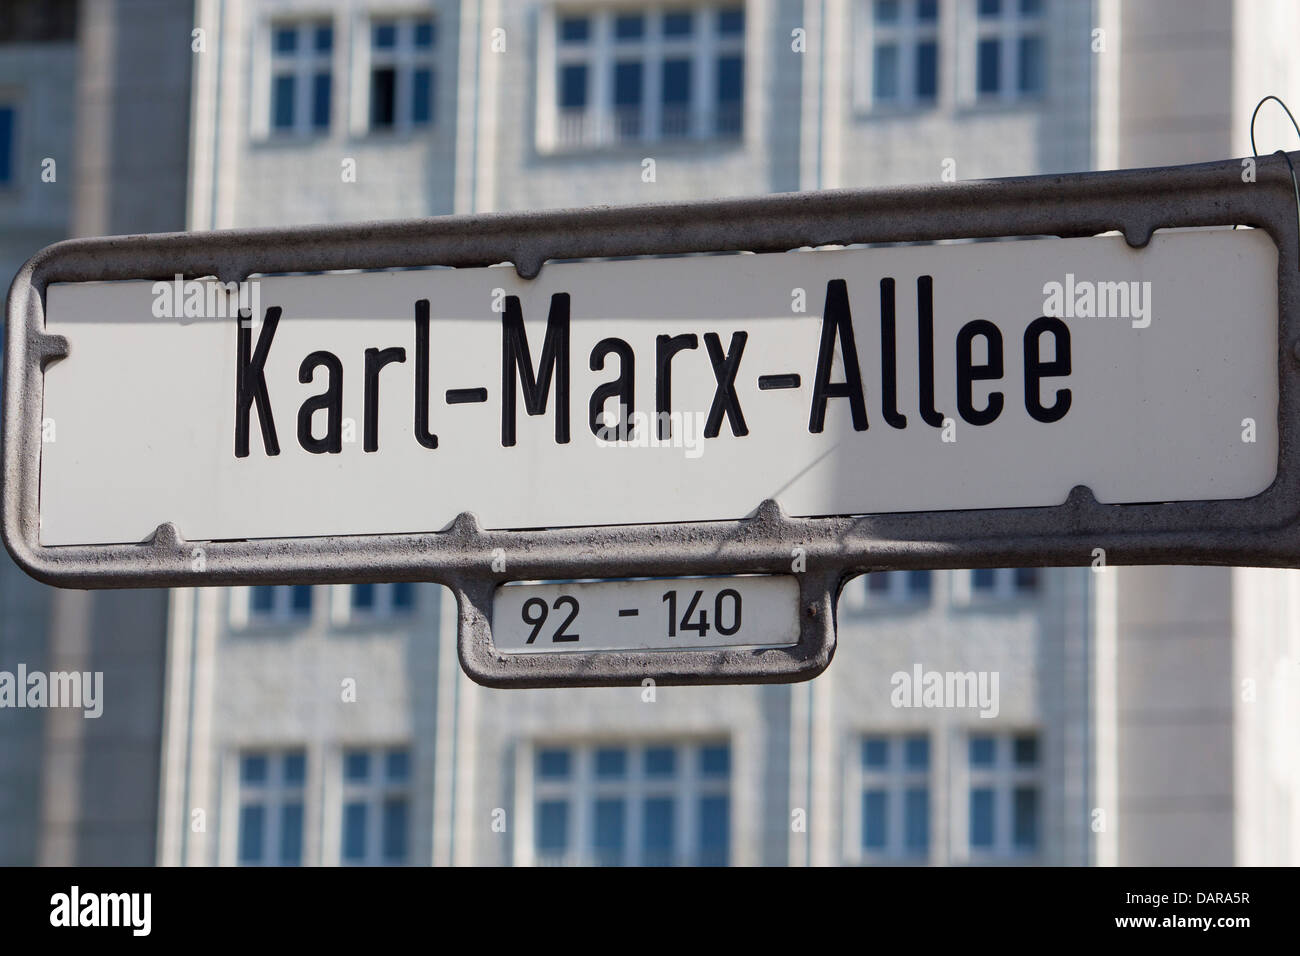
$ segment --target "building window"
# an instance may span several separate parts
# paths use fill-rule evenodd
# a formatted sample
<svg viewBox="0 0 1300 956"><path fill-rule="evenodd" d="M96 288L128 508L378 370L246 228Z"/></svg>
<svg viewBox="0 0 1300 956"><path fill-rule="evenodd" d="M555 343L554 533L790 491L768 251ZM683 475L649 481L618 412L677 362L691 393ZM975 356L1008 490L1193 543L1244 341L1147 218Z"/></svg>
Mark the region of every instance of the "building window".
<svg viewBox="0 0 1300 956"><path fill-rule="evenodd" d="M1007 100L1039 96L1046 90L1045 0L976 0L975 94L978 99Z"/></svg>
<svg viewBox="0 0 1300 956"><path fill-rule="evenodd" d="M740 137L743 133L745 12L742 4L717 4L686 9L634 8L609 11L557 11L555 18L555 145L562 149L623 142Z"/></svg>
<svg viewBox="0 0 1300 956"><path fill-rule="evenodd" d="M1034 734L972 735L968 741L969 791L968 840L972 857L986 856L1009 857L1034 854L1038 851L1041 839L1041 796L1039 738Z"/></svg>
<svg viewBox="0 0 1300 956"><path fill-rule="evenodd" d="M286 586L254 586L248 588L248 610L247 619L250 624L299 622L311 619L313 599L313 587L308 585L290 585Z"/></svg>
<svg viewBox="0 0 1300 956"><path fill-rule="evenodd" d="M435 19L425 16L373 20L371 24L370 99L370 130L375 131L406 131L434 123L434 104L435 82L434 60L437 32Z"/></svg>
<svg viewBox="0 0 1300 956"><path fill-rule="evenodd" d="M876 108L915 108L933 105L937 100L939 77L939 0L861 0L859 22L868 35L859 46L868 53L869 61L862 76L870 82L860 82L860 103Z"/></svg>
<svg viewBox="0 0 1300 956"><path fill-rule="evenodd" d="M350 603L353 618L380 618L395 617L413 613L415 606L415 585L411 582L393 582L389 583L377 583L355 584L351 586Z"/></svg>
<svg viewBox="0 0 1300 956"><path fill-rule="evenodd" d="M1041 568L980 568L961 573L969 573L969 593L972 601L991 599L1005 600L1035 595L1040 592L1042 579Z"/></svg>
<svg viewBox="0 0 1300 956"><path fill-rule="evenodd" d="M845 829L857 837L849 850L850 857L859 857L865 862L903 861L921 863L930 857L930 740L925 734L899 736L868 735L862 739L857 761L850 773L851 786L859 799L848 801L859 817Z"/></svg>
<svg viewBox="0 0 1300 956"><path fill-rule="evenodd" d="M0 105L0 188L12 185L14 181L16 137L16 110L12 106Z"/></svg>
<svg viewBox="0 0 1300 956"><path fill-rule="evenodd" d="M302 749L280 752L243 752L239 758L239 787L238 864L247 866L270 865L297 866L302 864L306 756Z"/></svg>
<svg viewBox="0 0 1300 956"><path fill-rule="evenodd" d="M276 135L301 135L322 134L328 131L331 121L332 62L334 39L333 26L329 20L303 22L274 22L271 27L270 130Z"/></svg>
<svg viewBox="0 0 1300 956"><path fill-rule="evenodd" d="M925 570L873 572L866 575L867 606L889 603L898 604L925 604L930 601L932 586L932 572Z"/></svg>
<svg viewBox="0 0 1300 956"><path fill-rule="evenodd" d="M727 865L730 853L730 745L724 742L635 745L614 744L579 747L541 747L534 751L534 860L541 865Z"/></svg>
<svg viewBox="0 0 1300 956"><path fill-rule="evenodd" d="M409 859L410 787L410 750L399 749L354 749L345 751L342 756L343 791L341 861L347 865L405 865Z"/></svg>

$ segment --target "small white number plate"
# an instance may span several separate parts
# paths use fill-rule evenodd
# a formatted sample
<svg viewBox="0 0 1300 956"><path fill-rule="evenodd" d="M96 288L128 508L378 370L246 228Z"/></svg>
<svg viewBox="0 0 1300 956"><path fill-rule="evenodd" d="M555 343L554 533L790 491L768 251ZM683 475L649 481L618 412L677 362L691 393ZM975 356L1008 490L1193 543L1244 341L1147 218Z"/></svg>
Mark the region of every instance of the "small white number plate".
<svg viewBox="0 0 1300 956"><path fill-rule="evenodd" d="M668 649L700 649L737 646L786 647L796 644L799 637L799 589L796 580L787 576L741 575L737 576L639 579L554 583L509 583L497 589L494 599L492 632L496 649L506 653L536 653Z"/></svg>

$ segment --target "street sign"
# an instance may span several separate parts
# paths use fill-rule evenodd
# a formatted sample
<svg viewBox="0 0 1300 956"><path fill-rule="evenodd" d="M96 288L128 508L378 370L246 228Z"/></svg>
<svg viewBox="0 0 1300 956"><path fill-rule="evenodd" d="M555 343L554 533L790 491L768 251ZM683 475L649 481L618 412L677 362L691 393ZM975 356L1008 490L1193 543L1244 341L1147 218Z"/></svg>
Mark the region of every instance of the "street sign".
<svg viewBox="0 0 1300 956"><path fill-rule="evenodd" d="M477 680L502 686L802 679L821 671L834 651L834 597L851 573L885 568L1167 562L1293 564L1300 553L1295 372L1296 210L1285 162L1270 157L1247 183L1232 164L649 207L422 220L408 223L70 241L38 253L10 289L6 362L4 539L20 565L47 582L82 587L405 579L446 582L460 601L462 663ZM651 626L645 583L520 585L512 582L737 574L736 599L761 608L770 628L695 642ZM586 606L581 642L542 640L570 602ZM713 621L730 602L700 588Z"/></svg>

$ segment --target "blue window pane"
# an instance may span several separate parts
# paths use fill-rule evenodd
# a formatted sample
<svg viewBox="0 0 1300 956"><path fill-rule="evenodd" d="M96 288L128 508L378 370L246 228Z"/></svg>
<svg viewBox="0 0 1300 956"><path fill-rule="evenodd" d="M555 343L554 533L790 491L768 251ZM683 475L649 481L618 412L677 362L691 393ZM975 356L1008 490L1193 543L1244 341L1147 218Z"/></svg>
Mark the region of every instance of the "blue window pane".
<svg viewBox="0 0 1300 956"><path fill-rule="evenodd" d="M246 755L241 758L240 777L241 783L247 785L258 785L266 783L267 778L268 762L267 757L263 755Z"/></svg>
<svg viewBox="0 0 1300 956"><path fill-rule="evenodd" d="M979 591L991 591L995 589L996 585L996 569L985 568L976 569L971 572L971 583L974 590Z"/></svg>
<svg viewBox="0 0 1300 956"><path fill-rule="evenodd" d="M640 14L630 14L628 15L618 15L615 19L615 36L617 40L624 41L634 40L642 38L645 32L645 16Z"/></svg>
<svg viewBox="0 0 1300 956"><path fill-rule="evenodd" d="M887 844L887 792L878 789L865 791L863 795L862 812L862 836L863 848L871 850L883 850Z"/></svg>
<svg viewBox="0 0 1300 956"><path fill-rule="evenodd" d="M1043 0L1020 0L1020 13L1025 16L1035 16L1043 13Z"/></svg>
<svg viewBox="0 0 1300 956"><path fill-rule="evenodd" d="M640 61L616 63L614 69L614 104L619 107L639 107L642 102L642 87L643 65Z"/></svg>
<svg viewBox="0 0 1300 956"><path fill-rule="evenodd" d="M970 791L970 814L969 831L970 845L974 848L991 848L994 844L994 791L989 788L977 788Z"/></svg>
<svg viewBox="0 0 1300 956"><path fill-rule="evenodd" d="M717 69L717 100L719 104L733 104L740 103L743 99L744 82L743 71L743 58L739 56L726 56L718 58Z"/></svg>
<svg viewBox="0 0 1300 956"><path fill-rule="evenodd" d="M890 586L890 572L884 571L879 572L872 572L867 575L867 588L869 593L879 595L889 594Z"/></svg>
<svg viewBox="0 0 1300 956"><path fill-rule="evenodd" d="M875 100L888 101L897 99L899 94L898 82L900 53L897 44L879 44L875 46L873 73L873 96Z"/></svg>
<svg viewBox="0 0 1300 956"><path fill-rule="evenodd" d="M1001 15L1001 0L979 0L978 7L978 14L982 17L996 17Z"/></svg>
<svg viewBox="0 0 1300 956"><path fill-rule="evenodd" d="M313 107L312 124L315 129L328 129L330 124L331 104L331 73L316 73L313 77ZM309 597L306 606L311 606Z"/></svg>
<svg viewBox="0 0 1300 956"><path fill-rule="evenodd" d="M408 610L415 607L415 584L411 582L399 582L392 585L392 601L394 608L401 610ZM430 72L416 70L417 82L417 105L418 103L419 77L421 72ZM425 96L431 101L432 80L430 73L429 91ZM432 111L430 106L428 120L432 120ZM419 121L417 108L417 122Z"/></svg>
<svg viewBox="0 0 1300 956"><path fill-rule="evenodd" d="M709 796L701 799L699 805L699 844L700 848L699 863L705 866L724 866L728 863L729 847L729 798L724 796Z"/></svg>
<svg viewBox="0 0 1300 956"><path fill-rule="evenodd" d="M691 98L691 61L684 59L664 60L662 71L662 102L667 106L687 106Z"/></svg>
<svg viewBox="0 0 1300 956"><path fill-rule="evenodd" d="M375 585L370 583L352 585L352 608L359 610L372 610L375 605Z"/></svg>
<svg viewBox="0 0 1300 956"><path fill-rule="evenodd" d="M382 852L384 862L390 864L400 864L405 862L407 857L408 803L405 799L391 799L384 801L382 819Z"/></svg>
<svg viewBox="0 0 1300 956"><path fill-rule="evenodd" d="M278 27L273 30L273 49L275 53L292 53L296 51L297 47L298 31L296 27Z"/></svg>
<svg viewBox="0 0 1300 956"><path fill-rule="evenodd" d="M1040 577L1038 568L1016 568L1014 574L1014 583L1017 591L1034 591L1038 589Z"/></svg>
<svg viewBox="0 0 1300 956"><path fill-rule="evenodd" d="M582 64L570 64L561 67L559 89L560 99L559 106L564 109L585 109L587 102L587 66Z"/></svg>
<svg viewBox="0 0 1300 956"><path fill-rule="evenodd" d="M397 28L395 23L378 23L373 26L372 37L372 44L375 49L391 49L396 47Z"/></svg>
<svg viewBox="0 0 1300 956"><path fill-rule="evenodd" d="M385 756L385 774L387 779L392 782L405 782L409 777L410 763L409 752L405 750L390 750Z"/></svg>
<svg viewBox="0 0 1300 956"><path fill-rule="evenodd" d="M899 20L900 4L899 0L875 0L874 7L874 21L880 24L895 23Z"/></svg>
<svg viewBox="0 0 1300 956"><path fill-rule="evenodd" d="M331 25L320 25L315 28L313 36L313 45L315 50L322 53L329 52L332 50L333 40L333 30Z"/></svg>
<svg viewBox="0 0 1300 956"><path fill-rule="evenodd" d="M559 854L565 852L568 846L568 805L566 801L543 801L538 804L536 839L538 852L544 854Z"/></svg>
<svg viewBox="0 0 1300 956"><path fill-rule="evenodd" d="M433 47L435 40L435 26L432 20L425 19L417 21L414 25L414 44L416 48L424 49Z"/></svg>
<svg viewBox="0 0 1300 956"><path fill-rule="evenodd" d="M586 17L562 17L558 23L559 36L561 43L585 43L590 37L590 20Z"/></svg>
<svg viewBox="0 0 1300 956"><path fill-rule="evenodd" d="M1045 86L1044 39L1040 36L1023 36L1019 38L1018 88L1021 93L1030 94L1041 92Z"/></svg>
<svg viewBox="0 0 1300 956"><path fill-rule="evenodd" d="M916 51L915 95L918 100L926 100L935 99L937 92L937 43L933 41L924 41L917 44ZM929 572L915 571L910 575L925 575L927 583L926 592L929 590L928 586Z"/></svg>
<svg viewBox="0 0 1300 956"><path fill-rule="evenodd" d="M1015 848L1022 850L1034 850L1038 843L1039 793L1036 787L1016 787L1013 793L1013 837Z"/></svg>
<svg viewBox="0 0 1300 956"><path fill-rule="evenodd" d="M979 41L977 51L977 91L981 94L993 94L999 91L1001 84L1000 80L1001 60L1001 45L999 39L984 39Z"/></svg>
<svg viewBox="0 0 1300 956"><path fill-rule="evenodd" d="M689 12L674 12L665 14L663 18L663 34L668 37L690 36L693 26L693 15Z"/></svg>
<svg viewBox="0 0 1300 956"><path fill-rule="evenodd" d="M278 130L292 129L294 125L296 85L293 75L282 75L274 77L272 91L272 123L274 128ZM258 592L269 592L271 588L259 587L255 589L255 600Z"/></svg>
<svg viewBox="0 0 1300 956"><path fill-rule="evenodd" d="M1016 766L1035 766L1038 761L1038 739L1033 736L1020 736L1013 739L1013 759Z"/></svg>
<svg viewBox="0 0 1300 956"><path fill-rule="evenodd" d="M283 866L297 866L302 864L302 846L303 806L299 803L292 803L281 806L280 819L280 850L279 863Z"/></svg>
<svg viewBox="0 0 1300 956"><path fill-rule="evenodd" d="M344 776L345 780L356 782L363 782L369 779L370 773L370 754L366 751L349 751L344 758Z"/></svg>
<svg viewBox="0 0 1300 956"><path fill-rule="evenodd" d="M569 776L571 756L569 751L565 749L546 749L538 751L537 758L537 777L544 779L564 779Z"/></svg>
<svg viewBox="0 0 1300 956"><path fill-rule="evenodd" d="M621 748L604 748L596 750L596 774L599 779L615 779L625 777L627 768L627 751Z"/></svg>
<svg viewBox="0 0 1300 956"><path fill-rule="evenodd" d="M646 749L644 757L644 767L646 776L669 776L675 772L675 763L676 753L672 747L653 747Z"/></svg>
<svg viewBox="0 0 1300 956"><path fill-rule="evenodd" d="M345 803L343 815L343 841L342 854L345 861L355 863L364 862L366 854L366 828L367 806L362 802Z"/></svg>
<svg viewBox="0 0 1300 956"><path fill-rule="evenodd" d="M929 788L909 788L904 795L904 844L907 851L912 854L922 855L928 852L929 844Z"/></svg>
<svg viewBox="0 0 1300 956"><path fill-rule="evenodd" d="M931 595L932 576L930 571L908 571L907 576L907 587L910 594L915 597L923 597Z"/></svg>
<svg viewBox="0 0 1300 956"><path fill-rule="evenodd" d="M989 767L994 766L996 759L996 742L993 737L984 735L970 737L969 742L969 764L974 767Z"/></svg>
<svg viewBox="0 0 1300 956"><path fill-rule="evenodd" d="M670 865L673 861L674 833L674 804L670 798L653 798L645 800L643 807L642 839L643 863L650 866L661 866Z"/></svg>
<svg viewBox="0 0 1300 956"><path fill-rule="evenodd" d="M262 614L269 613L273 609L275 589L270 586L255 586L250 589L250 607L253 612Z"/></svg>
<svg viewBox="0 0 1300 956"><path fill-rule="evenodd" d="M904 755L906 768L914 770L923 770L929 768L930 744L928 737L919 736L906 738L904 745Z"/></svg>
<svg viewBox="0 0 1300 956"><path fill-rule="evenodd" d="M600 865L607 866L620 865L623 861L625 842L625 802L621 799L600 799L595 802L594 813L596 862Z"/></svg>
<svg viewBox="0 0 1300 956"><path fill-rule="evenodd" d="M700 775L708 777L727 777L730 772L730 745L718 745L705 746L700 749Z"/></svg>
<svg viewBox="0 0 1300 956"><path fill-rule="evenodd" d="M863 767L878 769L886 767L888 762L888 742L885 738L877 737L869 737L863 741L862 754Z"/></svg>
<svg viewBox="0 0 1300 956"><path fill-rule="evenodd" d="M413 70L412 124L426 124L432 121L432 99L433 75L430 69L425 68ZM404 586L408 595L414 586L409 582L403 582L399 585L394 585L394 607L411 607L409 597L406 604L399 604L397 598L399 589Z"/></svg>
<svg viewBox="0 0 1300 956"><path fill-rule="evenodd" d="M14 109L8 107L0 108L0 184L9 184L13 178L13 167L15 113Z"/></svg>
<svg viewBox="0 0 1300 956"><path fill-rule="evenodd" d="M312 606L313 590L311 586L303 585L292 586L291 605L294 614L305 615L309 614Z"/></svg>
<svg viewBox="0 0 1300 956"><path fill-rule="evenodd" d="M301 752L285 754L283 765L283 780L286 785L293 786L302 785L305 780L305 754Z"/></svg>
<svg viewBox="0 0 1300 956"><path fill-rule="evenodd" d="M744 33L744 11L743 7L720 10L718 16L718 33L723 36L732 35L738 35Z"/></svg>
<svg viewBox="0 0 1300 956"><path fill-rule="evenodd" d="M937 20L938 12L938 5L937 0L919 0L917 7L917 20L923 22L933 22Z"/></svg>
<svg viewBox="0 0 1300 956"><path fill-rule="evenodd" d="M264 854L265 808L261 806L243 806L240 810L239 835L239 863L244 864L255 864L261 862Z"/></svg>

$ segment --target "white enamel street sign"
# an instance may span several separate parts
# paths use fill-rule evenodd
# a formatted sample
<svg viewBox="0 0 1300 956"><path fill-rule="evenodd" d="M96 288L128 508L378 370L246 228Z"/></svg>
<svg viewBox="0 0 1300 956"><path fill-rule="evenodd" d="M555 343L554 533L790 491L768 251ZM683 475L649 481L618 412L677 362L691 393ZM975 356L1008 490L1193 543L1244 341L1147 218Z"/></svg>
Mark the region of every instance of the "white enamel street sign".
<svg viewBox="0 0 1300 956"><path fill-rule="evenodd" d="M1278 467L1278 253L1260 229L1160 231L1140 250L1113 236L787 253L549 264L531 281L504 267L265 277L256 281L251 329L232 318L169 318L175 284L134 281L50 284L44 327L68 339L69 353L45 371L43 414L53 433L40 449L39 543L46 546L141 542L167 521L188 541L435 532L469 511L489 530L741 519L771 497L792 517L1059 506L1074 486L1087 485L1102 504L1240 499L1257 495L1273 482Z"/></svg>
<svg viewBox="0 0 1300 956"><path fill-rule="evenodd" d="M796 645L799 637L798 587L794 577L782 576L739 575L720 578L687 578L551 583L516 582L497 588L494 598L493 637L496 648L504 653L554 653L598 650L695 649L726 647L779 647Z"/></svg>

